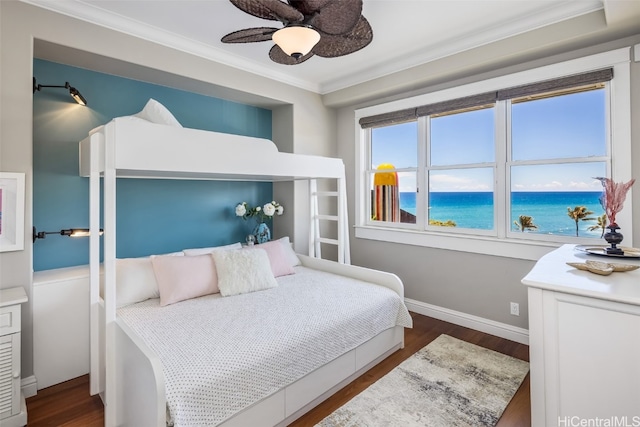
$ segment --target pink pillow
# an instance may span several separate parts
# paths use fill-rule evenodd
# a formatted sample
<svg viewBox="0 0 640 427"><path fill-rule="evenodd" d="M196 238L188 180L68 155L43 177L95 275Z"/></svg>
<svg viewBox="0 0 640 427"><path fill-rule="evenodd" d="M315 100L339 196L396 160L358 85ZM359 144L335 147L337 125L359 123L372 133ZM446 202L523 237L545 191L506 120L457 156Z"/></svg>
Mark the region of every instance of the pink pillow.
<svg viewBox="0 0 640 427"><path fill-rule="evenodd" d="M278 240L274 241L271 241L261 244L245 247L246 250L258 249L262 249L266 251L269 259L273 275L276 277L287 275L294 274L295 272L287 257L281 242Z"/></svg>
<svg viewBox="0 0 640 427"><path fill-rule="evenodd" d="M151 258L160 296L160 305L164 306L185 300L219 292L216 267L211 255L175 257L171 256Z"/></svg>

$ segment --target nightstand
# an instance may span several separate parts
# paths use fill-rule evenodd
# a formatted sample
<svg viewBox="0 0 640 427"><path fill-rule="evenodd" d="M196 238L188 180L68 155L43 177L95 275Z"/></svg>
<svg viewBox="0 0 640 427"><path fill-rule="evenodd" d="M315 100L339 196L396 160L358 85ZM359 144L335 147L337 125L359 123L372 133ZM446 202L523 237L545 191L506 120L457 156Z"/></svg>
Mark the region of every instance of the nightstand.
<svg viewBox="0 0 640 427"><path fill-rule="evenodd" d="M8 288L0 291L0 424L4 427L19 427L27 424L27 411L24 397L21 391L21 305L28 299L23 287Z"/></svg>

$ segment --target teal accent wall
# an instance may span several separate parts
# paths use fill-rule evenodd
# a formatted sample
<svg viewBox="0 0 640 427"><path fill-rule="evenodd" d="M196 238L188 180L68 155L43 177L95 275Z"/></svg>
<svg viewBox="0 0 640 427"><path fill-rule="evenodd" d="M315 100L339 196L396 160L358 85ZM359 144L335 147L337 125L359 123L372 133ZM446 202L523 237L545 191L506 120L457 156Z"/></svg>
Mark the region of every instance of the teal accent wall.
<svg viewBox="0 0 640 427"><path fill-rule="evenodd" d="M36 59L34 63L34 75L39 83L45 85L63 85L67 81L87 99L87 107L76 104L65 89L45 88L33 94L33 222L39 231L56 231L69 228L87 228L89 222L88 179L78 176L78 143L94 128L106 123L113 118L138 113L152 97L167 107L184 127L272 139L271 110L251 106L88 70ZM264 204L272 199L272 185L267 183L220 181L117 179L117 258L134 257L178 251L189 248L223 245L243 240L255 224L235 217L234 208L237 203ZM49 235L34 242L33 261L35 271L88 264L88 239Z"/></svg>

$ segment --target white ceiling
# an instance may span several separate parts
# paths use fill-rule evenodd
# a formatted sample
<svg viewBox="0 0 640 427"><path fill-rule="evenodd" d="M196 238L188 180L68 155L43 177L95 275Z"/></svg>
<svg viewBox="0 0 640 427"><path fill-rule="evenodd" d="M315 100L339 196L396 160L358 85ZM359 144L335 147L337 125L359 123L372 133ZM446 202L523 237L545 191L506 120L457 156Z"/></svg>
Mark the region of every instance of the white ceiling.
<svg viewBox="0 0 640 427"><path fill-rule="evenodd" d="M314 57L299 65L289 66L274 63L267 57L272 42L241 44L224 44L219 41L225 34L244 28L263 26L281 26L278 22L265 20L248 15L226 0L23 0L23 1L150 40L316 92L324 94L453 54L594 11L611 8L611 4L626 4L621 0L364 0L363 13L373 28L373 41L369 46L353 54L337 58ZM629 7L621 12L628 15Z"/></svg>

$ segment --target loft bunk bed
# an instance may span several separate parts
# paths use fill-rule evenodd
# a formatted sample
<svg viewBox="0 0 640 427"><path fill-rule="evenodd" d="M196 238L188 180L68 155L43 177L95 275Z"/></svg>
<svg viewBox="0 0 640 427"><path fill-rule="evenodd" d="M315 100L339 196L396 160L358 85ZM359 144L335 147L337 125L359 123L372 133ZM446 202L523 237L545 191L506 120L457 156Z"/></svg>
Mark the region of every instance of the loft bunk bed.
<svg viewBox="0 0 640 427"><path fill-rule="evenodd" d="M274 392L270 392L243 408L210 424L223 426L244 425L287 425L378 362L404 345L404 327L411 327L411 321L403 301L403 285L396 275L349 265L348 231L346 227L346 191L344 165L340 159L279 152L273 142L263 139L156 124L134 117L121 117L95 129L80 144L80 175L90 179L90 246L91 394L100 394L105 404L105 426L128 425L162 426L175 422L166 393L167 384L162 360L157 351L118 314L116 288L116 178L204 179L278 182L296 180L310 180L311 213L317 213L316 179L332 178L338 180L338 240L339 263L319 258L319 239L318 214L311 216L309 256L300 255L302 274L293 275L305 278L308 269L375 286L364 289L390 291L399 302L397 318L390 326L318 366ZM102 270L100 263L100 228L104 229ZM103 226L99 226L101 199L103 204ZM100 177L104 178L104 189L101 195ZM211 304L224 300L231 301L231 297L218 299ZM104 278L101 296L101 273Z"/></svg>

